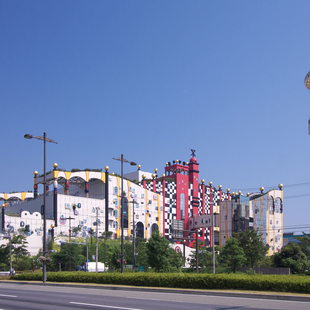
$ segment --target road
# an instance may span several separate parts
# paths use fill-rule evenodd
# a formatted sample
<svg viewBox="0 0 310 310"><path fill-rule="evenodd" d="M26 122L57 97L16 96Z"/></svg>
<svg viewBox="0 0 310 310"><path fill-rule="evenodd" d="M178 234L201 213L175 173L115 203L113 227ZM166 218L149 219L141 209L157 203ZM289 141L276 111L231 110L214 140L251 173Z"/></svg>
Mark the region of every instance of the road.
<svg viewBox="0 0 310 310"><path fill-rule="evenodd" d="M50 310L60 309L71 310L87 309L126 310L184 310L192 309L203 310L212 309L223 310L266 309L279 309L284 310L288 309L309 310L310 306L310 302L294 301L286 301L248 298L185 294L120 290L114 290L102 288L89 288L22 284L0 283L0 310L35 310L39 309Z"/></svg>

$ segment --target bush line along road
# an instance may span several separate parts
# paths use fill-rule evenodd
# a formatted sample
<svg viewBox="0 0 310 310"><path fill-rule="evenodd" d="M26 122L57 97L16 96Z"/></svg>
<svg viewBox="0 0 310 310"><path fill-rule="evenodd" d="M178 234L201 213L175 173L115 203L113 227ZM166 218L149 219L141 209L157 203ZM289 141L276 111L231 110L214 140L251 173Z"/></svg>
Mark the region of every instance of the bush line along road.
<svg viewBox="0 0 310 310"><path fill-rule="evenodd" d="M290 275L257 275L235 274L193 274L171 273L102 273L96 274L81 272L48 272L48 281L55 282L71 282L88 283L109 284L139 286L196 289L230 289L245 290L268 291L280 292L303 293L310 294L310 277L306 276ZM42 273L24 273L10 277L14 280L41 281L42 277Z"/></svg>

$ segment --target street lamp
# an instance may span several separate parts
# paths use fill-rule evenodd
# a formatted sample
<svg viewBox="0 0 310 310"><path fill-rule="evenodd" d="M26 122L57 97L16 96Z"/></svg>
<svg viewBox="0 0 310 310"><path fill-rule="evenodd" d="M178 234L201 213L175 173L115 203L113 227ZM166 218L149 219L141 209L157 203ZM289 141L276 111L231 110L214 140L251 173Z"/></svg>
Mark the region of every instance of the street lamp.
<svg viewBox="0 0 310 310"><path fill-rule="evenodd" d="M306 75L304 81L306 88L310 90L310 70ZM310 119L308 119L308 133L310 136Z"/></svg>
<svg viewBox="0 0 310 310"><path fill-rule="evenodd" d="M133 241L132 239L133 244L132 251L133 251L132 256L133 254L133 269L135 269L136 261L136 256L135 251L136 253L135 245L135 241L136 243L135 238L136 232L135 225L136 227L135 220L135 204L137 204L136 200L134 199L131 201L130 202L132 203L132 207L133 211L132 210L133 221L132 219L133 227Z"/></svg>
<svg viewBox="0 0 310 310"><path fill-rule="evenodd" d="M136 166L137 165L135 162L125 159L123 154L122 153L120 158L111 158L114 160L120 161L121 163L121 273L125 272L124 271L124 223L123 204L124 199L123 184L123 165L125 163L123 162L128 163L132 166Z"/></svg>
<svg viewBox="0 0 310 310"><path fill-rule="evenodd" d="M215 237L215 233L214 223L215 225L214 208L213 199L212 197L211 207L210 209L212 213L211 215L212 223L212 238L211 242L212 250L212 271L215 275L215 243L214 241ZM211 195L212 194L213 186L212 187L213 183L211 180L209 183L210 191Z"/></svg>
<svg viewBox="0 0 310 310"><path fill-rule="evenodd" d="M30 134L25 134L24 137L26 139L35 139L43 141L43 184L44 188L43 203L43 275L42 279L43 283L45 283L47 279L46 260L47 249L46 234L46 142L54 143L57 144L57 142L56 141L46 137L46 131L45 133L44 131L43 136L34 136Z"/></svg>
<svg viewBox="0 0 310 310"><path fill-rule="evenodd" d="M304 81L306 88L308 88L310 91L310 70L306 75Z"/></svg>

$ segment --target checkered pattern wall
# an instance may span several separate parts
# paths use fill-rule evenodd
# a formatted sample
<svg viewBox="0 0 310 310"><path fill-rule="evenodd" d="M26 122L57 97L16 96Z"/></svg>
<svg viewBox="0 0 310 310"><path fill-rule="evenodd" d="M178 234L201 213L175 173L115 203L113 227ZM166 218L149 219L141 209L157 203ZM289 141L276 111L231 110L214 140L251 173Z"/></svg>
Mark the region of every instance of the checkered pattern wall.
<svg viewBox="0 0 310 310"><path fill-rule="evenodd" d="M160 181L158 181L156 185L156 191L158 194L162 194L163 186L162 187L162 182Z"/></svg>
<svg viewBox="0 0 310 310"><path fill-rule="evenodd" d="M152 191L153 189L153 183L154 182L150 181L148 182L147 182L146 186L147 190L148 190Z"/></svg>
<svg viewBox="0 0 310 310"><path fill-rule="evenodd" d="M172 232L173 234L172 225L172 220L177 218L176 217L176 183L173 181L168 181L166 182L165 195L165 215L164 219L165 223L165 237L172 239Z"/></svg>

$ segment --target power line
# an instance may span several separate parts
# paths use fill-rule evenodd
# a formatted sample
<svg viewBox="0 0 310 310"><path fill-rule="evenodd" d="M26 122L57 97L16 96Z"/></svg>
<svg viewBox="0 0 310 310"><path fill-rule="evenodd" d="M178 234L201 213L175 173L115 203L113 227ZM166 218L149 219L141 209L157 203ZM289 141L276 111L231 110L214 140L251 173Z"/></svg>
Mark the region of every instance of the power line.
<svg viewBox="0 0 310 310"><path fill-rule="evenodd" d="M310 182L302 182L304 183L300 183L284 184L283 187L285 189L287 188L301 186L310 185ZM235 187L232 188L236 190L234 191L240 191L238 190L245 191L258 191L258 190L260 186L256 186L258 187L241 188ZM264 186L266 190L270 189L273 189L278 187L278 185L274 185L272 186Z"/></svg>

